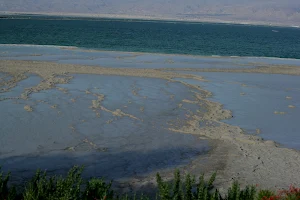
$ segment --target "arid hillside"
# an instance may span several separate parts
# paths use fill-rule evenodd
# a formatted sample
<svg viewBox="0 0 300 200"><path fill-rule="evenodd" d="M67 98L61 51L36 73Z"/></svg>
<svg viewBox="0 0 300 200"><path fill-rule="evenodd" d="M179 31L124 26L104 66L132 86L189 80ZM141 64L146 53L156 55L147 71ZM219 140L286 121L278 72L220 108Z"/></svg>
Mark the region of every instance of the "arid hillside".
<svg viewBox="0 0 300 200"><path fill-rule="evenodd" d="M125 15L145 17L174 18L180 19L228 21L243 22L276 23L291 25L300 25L300 0L254 0L250 1L246 0L165 0L107 0L54 0L50 1L46 0L0 0L0 11L21 12L63 13L105 14L120 15Z"/></svg>

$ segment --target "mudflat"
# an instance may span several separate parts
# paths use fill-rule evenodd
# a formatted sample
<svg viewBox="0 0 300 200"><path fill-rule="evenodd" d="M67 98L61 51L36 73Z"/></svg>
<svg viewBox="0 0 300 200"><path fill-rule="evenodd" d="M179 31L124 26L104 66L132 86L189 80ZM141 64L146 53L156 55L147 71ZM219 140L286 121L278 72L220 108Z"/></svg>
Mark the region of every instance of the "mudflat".
<svg viewBox="0 0 300 200"><path fill-rule="evenodd" d="M163 129L153 129L150 135L155 131L168 131L170 146L173 150L186 145L190 147L186 150L178 151L181 155L186 152L182 159L185 162L168 160L173 165L163 164L156 168L157 163L163 163L163 160L153 161L154 165L145 171L135 166L144 158L137 153L132 156L139 159L132 159L127 170L123 170L124 166L122 162L106 178L117 178L118 187L123 190L147 188L155 183L154 174L158 171L162 172L162 176L171 178L174 168L178 168L187 173L197 174L204 173L208 175L214 171L218 172L217 186L224 192L233 180L238 180L243 186L249 184L257 184L263 188L286 188L291 184L300 185L300 177L294 175L300 173L300 156L299 151L282 147L272 140L265 140L257 135L250 135L244 132L240 127L227 124L221 120L233 118L232 112L224 109L221 103L210 101L212 93L196 85L191 84L179 79L189 79L203 82L208 81L200 75L190 73L177 73L178 70L189 72L221 72L300 75L300 67L295 66L262 64L252 68L195 68L117 68L70 64L61 64L54 62L11 60L0 60L0 85L1 91L0 104L21 103L20 109L27 114L39 114L31 120L36 120L40 113L47 112L41 105L47 105L43 101L54 98L49 107L57 114L71 111L61 109L64 101L59 101L65 94L69 104L79 101L83 101L80 107L69 107L88 116L90 125L78 128L72 119L66 125L71 134L61 137L59 147L55 149L49 144L45 151L33 148L25 154L21 152L25 150L21 148L15 154L13 149L7 153L2 147L0 154L4 169L14 169L18 173L14 180L23 179L22 172L27 171L29 175L38 162L44 168L52 168L54 173L66 170L73 164L80 163L87 164L90 172L102 176L106 171L99 172L100 163L96 163L94 158L102 158L105 164L129 154L120 154L114 158L114 154L104 155L117 145L111 140L99 137L97 131L90 135L88 131L97 130L100 126L93 126L92 120L103 119L107 125L114 123L115 128L121 130L127 127L132 123L141 129L128 129L142 132L144 123L156 127L158 123L152 120L159 115L153 112L163 108L154 105L161 103L165 105L174 101L174 106L167 109L178 109L176 113L158 113L161 118L165 124L159 124ZM30 84L21 91L15 95L9 96L4 94L11 91L33 75L39 77L34 84ZM152 158L162 154L178 156L175 150L156 151ZM109 87L119 79L111 77L123 77L120 85L113 87ZM1 143L13 144L19 138L17 136ZM156 141L151 137L146 137L147 134L142 137L146 141ZM89 114L81 109L83 105L92 112ZM113 134L118 131L101 127L103 132L111 130ZM16 167L20 162L24 162L29 157L26 165ZM73 145L64 146L63 140L69 141ZM96 83L103 80L99 86L103 91L97 89ZM190 135L194 137L182 138L180 135ZM144 90L148 88L153 88L149 94ZM104 144L100 141L109 141L113 143ZM156 145L156 143L149 143L149 148ZM133 87L125 89L129 82ZM86 82L90 83L86 87L82 87ZM11 133L3 132L1 134L9 135ZM118 177L112 177L117 171ZM59 95L55 94L54 90L59 91ZM154 118L147 118L152 113ZM47 139L40 135L40 140ZM157 149L167 144L162 143ZM130 83L126 78L134 80ZM175 118L167 118L172 114ZM137 140L133 145L139 145ZM49 129L48 137L52 134ZM192 142L195 138L200 141ZM186 142L177 142L182 139ZM116 99L121 99L122 104ZM144 84L144 80L150 83ZM130 108L130 104L136 105ZM57 137L61 133L55 133ZM154 103L151 107L146 106ZM18 134L22 135L21 129ZM201 143L202 147L198 148Z"/></svg>

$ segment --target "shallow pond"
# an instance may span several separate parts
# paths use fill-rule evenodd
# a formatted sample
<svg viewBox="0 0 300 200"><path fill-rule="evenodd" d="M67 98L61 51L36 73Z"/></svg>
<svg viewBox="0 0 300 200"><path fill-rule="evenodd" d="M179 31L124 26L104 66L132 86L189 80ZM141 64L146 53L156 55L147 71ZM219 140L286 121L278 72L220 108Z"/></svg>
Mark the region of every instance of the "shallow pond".
<svg viewBox="0 0 300 200"><path fill-rule="evenodd" d="M17 99L11 99L0 101L1 118L0 125L1 129L0 136L0 161L4 170L9 170L18 175L25 176L32 175L34 169L39 168L54 171L66 170L75 164L80 165L85 165L89 175L98 176L104 176L110 179L116 179L148 174L156 170L171 169L186 165L196 157L206 154L210 148L206 140L201 140L196 136L171 132L167 128L183 126L186 122L188 112L199 109L197 105L183 103L182 98L193 100L194 96L185 86L179 83L170 83L165 80L130 77L90 75L73 75L73 78L69 84L62 84L53 89L31 94L29 100ZM30 87L38 81L34 75L18 83L22 88L17 87L6 93L0 94L4 97L20 96L20 90ZM32 108L31 112L26 111L24 105ZM182 107L177 106L182 102Z"/></svg>

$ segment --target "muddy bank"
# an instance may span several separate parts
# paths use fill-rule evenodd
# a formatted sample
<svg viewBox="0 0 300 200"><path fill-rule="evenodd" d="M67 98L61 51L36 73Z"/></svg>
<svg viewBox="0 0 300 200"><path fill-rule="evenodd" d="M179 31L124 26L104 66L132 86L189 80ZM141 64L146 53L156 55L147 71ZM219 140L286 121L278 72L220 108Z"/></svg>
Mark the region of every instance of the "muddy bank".
<svg viewBox="0 0 300 200"><path fill-rule="evenodd" d="M264 139L276 141L285 147L300 150L300 137L299 133L298 120L300 116L299 104L300 100L300 81L299 76L295 76L278 74L240 73L205 72L204 72L179 72L203 76L209 82L203 82L190 79L177 79L191 84L200 86L204 89L214 93L208 100L219 102L223 104L225 108L231 110L234 118L221 121L234 126L239 126L249 134L258 135Z"/></svg>
<svg viewBox="0 0 300 200"><path fill-rule="evenodd" d="M219 121L232 117L231 112L223 109L221 104L206 100L211 94L197 86L174 80L172 78L184 78L205 81L202 77L195 75L191 75L179 74L173 71L164 71L164 69L124 69L84 66L79 65L61 64L46 62L22 61L0 61L0 72L7 73L10 77L9 81L2 81L0 86L6 90L12 88L21 80L25 79L27 73L31 73L39 76L43 79L38 85L25 89L25 92L18 98L26 100L32 94L51 89L58 85L70 82L73 78L71 74L91 74L108 75L129 76L164 79L170 82L179 82L190 88L196 99L183 101L184 103L195 104L205 108L205 112L200 110L190 113L186 123L179 127L173 127L168 129L175 132L194 134L209 139L214 148L204 157L194 158L192 162L182 167L183 171L195 174L206 173L210 173L215 170L218 170L218 174L217 185L224 189L234 180L239 180L243 185L250 184L259 184L259 186L266 188L276 188L287 187L291 184L300 185L300 178L294 175L300 173L299 162L300 164L300 155L298 151L283 148L279 148L277 144L271 141L265 141L258 137L244 134L239 127L231 126ZM263 73L271 73L300 75L300 69L295 67L285 66L259 66L261 67L250 69L199 69L195 71L215 71L220 70L224 72ZM132 189L136 189L154 183L153 174L149 173L149 177L136 177L126 182L126 186ZM98 96L93 103L93 106L101 109L102 97ZM172 170L165 169L161 170L165 177L172 177ZM124 116L124 111L109 109L116 114ZM137 94L137 90L133 90L131 94Z"/></svg>
<svg viewBox="0 0 300 200"><path fill-rule="evenodd" d="M190 72L188 71L201 72L215 72L242 73L253 73L272 74L277 74L296 75L300 75L300 67L295 66L275 65L256 65L256 67L254 68L247 68L249 69L244 68L240 69L232 68L227 68L222 69L216 68L211 68L207 69L201 68L196 69L194 68L179 68L175 69L165 68L164 71L185 71Z"/></svg>
<svg viewBox="0 0 300 200"><path fill-rule="evenodd" d="M95 66L99 66L99 65L112 68L141 68L145 69L174 68L188 68L197 69L201 68L208 69L242 69L253 68L261 66L269 66L273 65L280 66L300 66L300 59L286 59L262 57L248 57L226 56L203 56L172 54L146 53L136 52L128 52L108 51L94 50L71 47L40 45L9 45L0 44L0 60L21 60L54 62L64 64L71 64Z"/></svg>

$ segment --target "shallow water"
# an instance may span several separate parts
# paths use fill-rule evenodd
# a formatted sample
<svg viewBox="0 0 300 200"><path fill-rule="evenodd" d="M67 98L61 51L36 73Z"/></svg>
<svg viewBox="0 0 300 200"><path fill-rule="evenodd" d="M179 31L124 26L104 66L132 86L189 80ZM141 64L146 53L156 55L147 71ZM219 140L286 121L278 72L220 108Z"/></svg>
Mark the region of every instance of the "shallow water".
<svg viewBox="0 0 300 200"><path fill-rule="evenodd" d="M225 109L233 111L233 118L228 120L224 120L224 122L241 127L251 134L257 134L263 138L276 141L286 147L300 149L300 130L299 126L300 110L300 80L298 76L266 74L256 74L224 73L219 73L185 72L181 72L183 73L200 75L211 82L202 82L186 79L179 79L192 84L199 85L205 89L213 93L211 100L224 104ZM293 108L289 107L296 106Z"/></svg>
<svg viewBox="0 0 300 200"><path fill-rule="evenodd" d="M28 100L17 99L0 101L1 118L0 125L1 129L0 136L0 162L4 170L8 170L17 176L24 177L31 175L36 168L46 169L50 171L59 171L66 170L75 164L86 166L87 176L104 176L110 179L117 179L145 175L156 170L171 169L188 164L191 160L207 152L210 148L206 140L201 140L196 136L171 132L167 128L184 125L187 118L186 114L191 110L199 109L197 105L183 103L182 109L178 107L183 97L193 100L193 95L184 85L177 83L172 83L159 79L149 79L133 77L89 75L73 75L74 77L69 84L62 84L53 89L31 94ZM3 97L19 96L22 89L30 87L38 81L35 76L31 76L22 81L23 88L14 89L10 92L2 93ZM100 94L104 94L104 98L100 103L105 109L98 107L92 108L92 101L97 99ZM23 109L25 105L30 105L34 111L28 112ZM121 115L111 113L118 109L123 110Z"/></svg>
<svg viewBox="0 0 300 200"><path fill-rule="evenodd" d="M27 45L0 45L0 59L11 60L26 60L47 61L51 61L68 64L78 64L122 68L251 68L264 64L284 64L296 66L300 66L300 59L288 59L266 58L244 57L204 57L198 56L178 55L156 54L137 53L119 52L91 51L77 48L73 49L69 49L65 47L51 46Z"/></svg>
<svg viewBox="0 0 300 200"><path fill-rule="evenodd" d="M0 93L1 126L0 137L0 163L5 171L12 171L14 181L21 181L25 178L31 176L36 168L46 169L50 172L57 174L65 172L74 164L86 166L85 176L104 176L108 179L123 180L128 178L145 177L151 173L167 169L171 170L188 165L192 161L197 159L197 168L207 161L205 156L211 148L206 140L200 139L196 136L171 132L168 128L182 128L190 118L198 110L203 114L206 110L198 105L185 103L182 99L195 100L193 90L181 84L160 79L136 77L73 74L73 79L67 84L58 85L53 89L31 94L28 100L18 98L25 89L36 85L42 80L37 76L31 75L26 79L20 82L8 92ZM290 148L300 149L300 139L298 126L300 94L299 76L256 74L184 72L178 72L203 76L211 82L201 82L189 79L179 79L195 85L199 85L208 91L212 91L214 95L211 99L224 104L225 108L233 111L233 118L224 122L242 127L248 134L256 134L266 139L270 139ZM84 64L108 67L155 68L247 68L266 63L292 63L297 64L299 60L233 57L205 57L174 55L148 54L117 52L88 51L83 49L64 49L64 47L41 46L0 45L0 62L7 59L52 61L60 63ZM0 73L0 80L6 80L12 78L6 74ZM31 106L32 112L25 111L24 106ZM201 122L200 126L206 126L205 122Z"/></svg>
<svg viewBox="0 0 300 200"><path fill-rule="evenodd" d="M10 89L11 90L4 93L0 93L0 99L4 98L19 97L20 97L22 93L23 93L26 88L29 88L38 84L39 84L42 79L38 76L34 75L29 75L28 73L28 78L19 82L16 86ZM9 80L11 77L3 75L5 81ZM0 77L1 79L1 75Z"/></svg>

